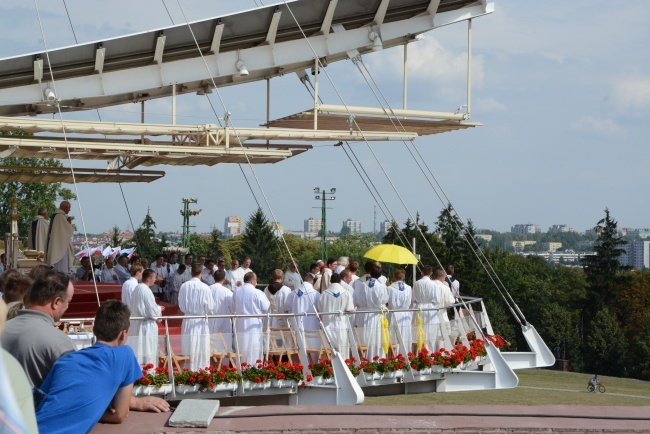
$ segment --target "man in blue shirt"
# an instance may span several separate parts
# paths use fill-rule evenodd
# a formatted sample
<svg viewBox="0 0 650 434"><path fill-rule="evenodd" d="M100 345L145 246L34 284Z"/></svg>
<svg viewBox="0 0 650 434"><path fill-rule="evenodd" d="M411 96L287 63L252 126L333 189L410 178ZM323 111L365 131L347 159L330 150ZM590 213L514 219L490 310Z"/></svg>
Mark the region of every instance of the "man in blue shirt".
<svg viewBox="0 0 650 434"><path fill-rule="evenodd" d="M124 303L111 299L100 306L96 315L93 330L98 342L91 347L64 355L57 360L40 388L45 395L38 407L36 416L39 430L42 434L53 433L85 433L90 431L98 421L110 423L122 423L128 414L133 383L142 376L142 372L131 347L125 345L128 337L130 311Z"/></svg>

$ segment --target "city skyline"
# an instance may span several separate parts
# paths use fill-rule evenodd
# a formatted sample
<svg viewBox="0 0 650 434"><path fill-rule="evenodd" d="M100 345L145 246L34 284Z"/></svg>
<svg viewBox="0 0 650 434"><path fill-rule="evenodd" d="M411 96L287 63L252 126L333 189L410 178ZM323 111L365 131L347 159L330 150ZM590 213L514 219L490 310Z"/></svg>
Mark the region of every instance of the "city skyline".
<svg viewBox="0 0 650 434"><path fill-rule="evenodd" d="M644 24L650 16L645 2L562 2L558 0L536 3L497 0L495 13L473 21L472 119L485 125L469 130L418 138L415 143L464 220L471 217L476 227L506 232L512 224L533 222L545 229L555 224L566 224L582 232L600 221L607 206L621 227L649 227L650 204L629 193L648 191L650 180L645 174L649 156L644 145L650 132L650 58L645 47L649 31ZM299 228L306 217L319 215L312 191L317 186L337 188L337 197L328 213L329 228L339 231L341 222L348 218L362 221L364 229L372 227L374 202L339 146L327 142L302 155L274 165L254 167L275 215L271 215L248 167L242 166L254 191L252 195L237 165L191 168L153 167L168 172L166 177L151 184L123 185L135 228L143 221L148 206L159 230L178 231L183 223L176 210L181 208L180 197L197 196L204 215L191 219L198 232L223 227L224 217L238 213L245 221L260 203L269 221L280 221L288 228ZM461 24L438 29L409 45L409 109L454 110L465 101L464 65L467 27ZM170 18L159 3L149 0L135 3L116 0L113 7L98 15L92 2L70 2L70 18L81 43L170 25ZM431 226L443 208L400 143L379 143L371 145L413 215L417 212ZM17 0L6 0L0 7L0 58L43 50L33 6ZM113 226L131 227L118 186L79 184L79 191L88 233L97 233ZM264 82L219 89L237 126L257 126L265 120ZM401 48L383 50L363 57L365 63L394 107L401 106ZM294 74L271 80L271 118L301 112L313 103ZM378 104L350 61L331 63L326 69L348 104L374 106ZM364 143L352 145L400 225L410 217ZM75 43L62 3L41 4L45 34L49 49ZM186 94L178 99L179 123L215 123L207 98ZM186 12L190 21L254 7L252 0L187 3ZM99 110L103 120L139 122L139 106L129 104ZM171 101L155 100L146 104L147 122L170 122ZM321 91L326 102L340 102L332 86L324 80ZM96 120L96 112L64 113L64 119ZM178 8L171 4L170 15L176 24L184 22ZM104 167L101 163L73 161L74 167ZM73 203L72 215L80 219L79 207ZM605 165L613 158L620 162L616 167ZM386 218L378 211L378 223Z"/></svg>

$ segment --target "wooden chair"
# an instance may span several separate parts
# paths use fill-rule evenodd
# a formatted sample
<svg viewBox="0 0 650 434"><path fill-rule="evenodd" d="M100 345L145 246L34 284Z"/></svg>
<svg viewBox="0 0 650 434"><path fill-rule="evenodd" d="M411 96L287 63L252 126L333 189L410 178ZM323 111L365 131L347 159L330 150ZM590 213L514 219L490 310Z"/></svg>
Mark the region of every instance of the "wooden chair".
<svg viewBox="0 0 650 434"><path fill-rule="evenodd" d="M328 345L324 335L322 329L319 328L318 330L304 330L305 342L305 347L307 355L316 355L317 360L320 360L323 354L328 358L331 359L332 352ZM320 345L316 348L310 348L308 343L310 339L320 339Z"/></svg>
<svg viewBox="0 0 650 434"><path fill-rule="evenodd" d="M169 345L169 349L172 360L173 368L175 367L177 372L181 372L182 370L181 365L180 367L180 362L189 361L190 357L187 355L178 355L174 354L173 350L171 345ZM159 365L166 367L168 362L168 355L166 354L167 350L166 346L163 344L160 348Z"/></svg>
<svg viewBox="0 0 650 434"><path fill-rule="evenodd" d="M236 359L237 355L235 351L232 350L232 346L228 346L222 332L218 333L211 334L212 349L211 360L216 365L218 369L221 369L222 363L225 358L229 358L229 363L231 366L236 368ZM220 345L222 351L218 351L215 347ZM243 353L240 353L239 356L243 358ZM215 341L218 345L213 345Z"/></svg>
<svg viewBox="0 0 650 434"><path fill-rule="evenodd" d="M359 355L361 358L365 358L367 353L368 347L367 345L363 345L359 337L358 329L359 328L355 325L353 329L355 339L357 343L357 347Z"/></svg>
<svg viewBox="0 0 650 434"><path fill-rule="evenodd" d="M299 353L297 340L295 334L292 329L288 328L271 328L271 334L277 333L281 342L280 348L281 348L283 354L286 355L288 360L291 361L293 356L297 357L299 360Z"/></svg>

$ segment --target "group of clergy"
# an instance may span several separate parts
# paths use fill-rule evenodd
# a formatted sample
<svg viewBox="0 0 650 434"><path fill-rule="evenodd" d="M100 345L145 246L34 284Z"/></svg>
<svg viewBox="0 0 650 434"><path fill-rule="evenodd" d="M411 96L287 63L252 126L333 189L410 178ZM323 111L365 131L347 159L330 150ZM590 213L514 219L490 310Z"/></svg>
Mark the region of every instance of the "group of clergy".
<svg viewBox="0 0 650 434"><path fill-rule="evenodd" d="M72 224L72 217L66 215L70 212L71 206L68 201L63 201L53 214L48 218L47 213L47 209L44 207L39 208L28 229L28 249L43 252L45 255L45 262L57 270L68 274L73 264L74 257L72 245L72 237L74 232L74 228Z"/></svg>

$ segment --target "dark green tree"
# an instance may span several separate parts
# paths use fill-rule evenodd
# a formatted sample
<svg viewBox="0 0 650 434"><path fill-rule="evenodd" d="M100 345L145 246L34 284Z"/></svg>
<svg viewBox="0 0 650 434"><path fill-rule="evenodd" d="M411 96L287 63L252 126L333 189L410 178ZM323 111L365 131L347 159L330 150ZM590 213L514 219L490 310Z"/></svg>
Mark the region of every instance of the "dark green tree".
<svg viewBox="0 0 650 434"><path fill-rule="evenodd" d="M191 233L189 239L189 246L190 252L194 257L195 260L197 260L199 256L206 256L208 252L208 246L209 242L207 238L202 237L196 233Z"/></svg>
<svg viewBox="0 0 650 434"><path fill-rule="evenodd" d="M348 235L351 233L351 229L343 223L340 232L340 236L343 236Z"/></svg>
<svg viewBox="0 0 650 434"><path fill-rule="evenodd" d="M112 228L113 235L112 233L111 244L112 247L116 247L121 246L122 239L121 241L120 236L120 229L117 225Z"/></svg>
<svg viewBox="0 0 650 434"><path fill-rule="evenodd" d="M210 237L208 242L208 246L207 257L216 261L216 258L224 256L224 248L222 244L221 239L222 234L217 228L213 228L211 232Z"/></svg>
<svg viewBox="0 0 650 434"><path fill-rule="evenodd" d="M626 343L623 331L619 327L616 317L607 307L602 307L595 316L588 331L587 338L584 345L585 347L584 357L585 361L585 367L590 373L619 376L625 373L626 349Z"/></svg>
<svg viewBox="0 0 650 434"><path fill-rule="evenodd" d="M243 233L242 246L243 254L250 257L252 261L252 269L256 271L259 283L268 282L272 271L278 267L284 265L278 262L279 257L278 242L268 221L262 210L259 207L249 218L245 226Z"/></svg>
<svg viewBox="0 0 650 434"><path fill-rule="evenodd" d="M156 224L150 214L149 209L140 227L134 232L134 236L132 242L137 248L139 256L150 261L154 259L157 254L161 253L160 247L155 238L155 232Z"/></svg>
<svg viewBox="0 0 650 434"><path fill-rule="evenodd" d="M441 249L438 256L443 265L452 264L462 269L463 267L463 250L466 246L465 242L462 235L462 229L463 225L461 221L454 212L451 204L448 204L440 213L438 218L436 231L442 243Z"/></svg>

